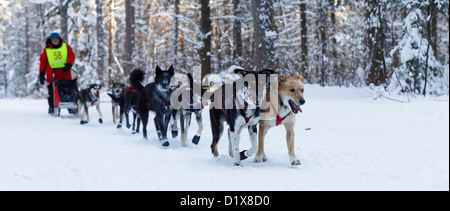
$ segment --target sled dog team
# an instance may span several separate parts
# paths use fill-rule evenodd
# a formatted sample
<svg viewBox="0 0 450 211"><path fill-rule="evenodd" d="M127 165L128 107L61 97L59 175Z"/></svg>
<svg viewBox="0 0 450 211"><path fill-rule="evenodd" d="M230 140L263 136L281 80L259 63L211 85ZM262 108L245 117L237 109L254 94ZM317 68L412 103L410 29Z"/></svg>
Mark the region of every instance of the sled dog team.
<svg viewBox="0 0 450 211"><path fill-rule="evenodd" d="M187 79L176 86L171 85L171 80L176 74L172 65L168 70L163 70L157 65L155 81L145 86L141 83L145 80L145 73L138 69L130 73L130 86L113 81L112 92L108 94L112 100L112 106L113 122L121 129L124 116L127 128L132 128L132 134L139 133L141 122L143 135L146 140L148 135L147 128L150 110L155 114L154 123L161 147L169 147L168 135L169 125L172 121L170 129L172 138L177 138L181 129L181 139L183 148L187 146L187 137L193 114L199 127L191 142L196 145L199 143L203 131L202 112L208 102L212 134L211 152L216 157L220 156L217 147L224 131L224 122L229 126L227 132L229 143L228 153L234 160L234 166L242 166L241 161L246 159L256 154L254 161L258 163L268 161L264 149L264 139L270 128L284 125L286 132L286 140L291 165L301 165L300 160L296 157L294 148L295 138L294 128L296 120L295 115L302 112L301 106L305 104L304 93L303 77L298 74L295 76L275 75L274 70L250 71L235 68L234 73L243 76L232 83L223 85L219 87L206 87L195 83L191 74L187 74ZM99 92L102 85L94 84L87 89L81 91L78 100L78 113L82 124L87 124L89 120L88 107L95 105L100 117L98 122L103 123L99 102ZM240 135L243 129L248 129L251 143L251 149L241 151L239 147ZM130 111L133 115L132 125L129 121ZM178 119L180 128L178 128Z"/></svg>

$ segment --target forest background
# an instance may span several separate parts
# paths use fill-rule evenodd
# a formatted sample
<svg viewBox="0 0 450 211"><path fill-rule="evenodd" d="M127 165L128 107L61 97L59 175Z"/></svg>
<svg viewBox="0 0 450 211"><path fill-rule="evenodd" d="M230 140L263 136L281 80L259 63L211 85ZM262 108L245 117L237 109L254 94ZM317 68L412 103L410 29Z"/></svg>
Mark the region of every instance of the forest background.
<svg viewBox="0 0 450 211"><path fill-rule="evenodd" d="M79 77L81 88L93 83L101 83L107 87L113 80L128 84L128 74L135 68L143 69L151 77L157 64L163 68L174 65L178 73L191 72L194 66L201 66L203 75L227 71L233 64L249 70L255 70L267 68L274 69L280 74L294 75L298 72L305 76L307 83L325 86L368 87L396 94L413 96L422 95L449 95L449 0L366 0L362 1L350 0L253 0L249 1L237 0L104 0L0 0L0 97L44 97L47 89L38 83L39 57L44 50L46 38L53 32L59 32L74 51L77 57L74 69Z"/></svg>

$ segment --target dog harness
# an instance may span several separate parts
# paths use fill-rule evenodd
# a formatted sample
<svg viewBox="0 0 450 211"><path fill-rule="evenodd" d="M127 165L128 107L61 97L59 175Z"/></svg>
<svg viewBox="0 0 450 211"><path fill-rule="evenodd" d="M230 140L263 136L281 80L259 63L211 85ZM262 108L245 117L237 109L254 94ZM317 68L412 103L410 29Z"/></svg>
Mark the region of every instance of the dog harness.
<svg viewBox="0 0 450 211"><path fill-rule="evenodd" d="M137 90L133 89L130 87L128 87L127 90L127 92L131 92L132 94L137 92Z"/></svg>
<svg viewBox="0 0 450 211"><path fill-rule="evenodd" d="M276 126L277 126L281 125L284 120L289 116L290 112L283 118L281 118L278 112L278 111L273 104L272 102L272 106L274 110L277 115Z"/></svg>
<svg viewBox="0 0 450 211"><path fill-rule="evenodd" d="M89 94L90 102L91 100L91 105L92 105L96 104L94 103L98 101L99 97L97 94L93 94L91 91Z"/></svg>
<svg viewBox="0 0 450 211"><path fill-rule="evenodd" d="M222 96L220 96L219 99L219 103L224 114L225 114L226 118L228 118L231 122L231 119L227 114L225 110L222 105ZM245 123L247 124L252 116L247 117L246 115L245 117ZM247 113L245 112L244 112L245 114L244 115ZM246 109L243 110L246 111Z"/></svg>
<svg viewBox="0 0 450 211"><path fill-rule="evenodd" d="M194 105L193 101L191 104L186 98L185 95L182 95L182 98L184 102L188 105L189 105L189 106L192 113L195 109L194 110ZM191 93L188 93L193 89L189 88L185 88L184 87L186 96L187 96ZM201 109L204 109L204 105L202 101L201 104Z"/></svg>

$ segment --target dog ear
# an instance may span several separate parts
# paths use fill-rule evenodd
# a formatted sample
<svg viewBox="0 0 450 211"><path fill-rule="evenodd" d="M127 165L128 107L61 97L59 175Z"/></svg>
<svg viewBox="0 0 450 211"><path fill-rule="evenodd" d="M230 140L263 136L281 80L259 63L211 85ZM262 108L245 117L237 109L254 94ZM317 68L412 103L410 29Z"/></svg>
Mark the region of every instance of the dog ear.
<svg viewBox="0 0 450 211"><path fill-rule="evenodd" d="M298 73L296 74L298 74L297 78L301 81L304 82L305 80L305 78L301 75Z"/></svg>
<svg viewBox="0 0 450 211"><path fill-rule="evenodd" d="M243 76L247 75L248 72L243 69L235 69L234 72L235 74L239 74Z"/></svg>
<svg viewBox="0 0 450 211"><path fill-rule="evenodd" d="M174 69L173 65L171 65L168 70L168 71L170 75L174 75Z"/></svg>
<svg viewBox="0 0 450 211"><path fill-rule="evenodd" d="M259 73L262 74L270 75L275 73L275 71L270 69L266 69L262 71Z"/></svg>
<svg viewBox="0 0 450 211"><path fill-rule="evenodd" d="M278 78L279 83L285 83L286 81L286 76L284 75L280 75Z"/></svg>
<svg viewBox="0 0 450 211"><path fill-rule="evenodd" d="M158 66L160 65L157 65L156 70L156 74L160 74L162 71L160 67Z"/></svg>

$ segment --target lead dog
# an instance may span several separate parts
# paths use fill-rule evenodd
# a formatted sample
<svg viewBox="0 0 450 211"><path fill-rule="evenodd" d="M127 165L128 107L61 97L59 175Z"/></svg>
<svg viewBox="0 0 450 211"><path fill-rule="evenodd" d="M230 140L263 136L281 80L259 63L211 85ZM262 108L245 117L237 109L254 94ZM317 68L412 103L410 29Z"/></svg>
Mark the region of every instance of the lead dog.
<svg viewBox="0 0 450 211"><path fill-rule="evenodd" d="M295 137L294 127L296 122L296 118L295 115L302 112L300 106L305 104L306 102L304 98L304 87L303 83L304 79L302 76L292 77L281 75L278 80L278 94L279 100L277 106L270 102L269 103L275 112L276 118L271 120L261 120L259 123L258 151L253 162L259 163L267 160L264 150L264 139L269 129L280 125L284 125L286 132L286 138L291 165L301 165L300 160L296 157L294 149Z"/></svg>
<svg viewBox="0 0 450 211"><path fill-rule="evenodd" d="M211 148L212 152L215 157L219 156L217 145L223 133L224 126L222 122L226 121L229 126L228 134L229 144L229 155L234 158L234 166L241 166L241 160L244 160L257 152L257 125L260 119L261 110L260 106L264 98L264 97L253 99L249 94L249 90L255 90L257 94L260 91L266 92L269 86L269 78L270 74L274 74L274 70L252 71L247 71L240 69L236 69L234 72L243 76L251 74L257 79L259 78L258 75L264 75L266 78L266 84L259 80L252 81L245 84L242 78L230 85L223 85L221 89L216 90L211 97L211 101L217 106L210 109L210 118L213 137ZM239 153L239 144L240 134L244 127L248 129L252 146L248 151L246 150ZM232 96L226 96L226 88L233 90ZM240 84L244 83L244 87L238 87L238 83Z"/></svg>
<svg viewBox="0 0 450 211"><path fill-rule="evenodd" d="M83 124L88 124L90 120L89 115L88 108L95 105L97 110L99 114L99 123L102 124L103 122L102 117L102 113L100 107L100 96L99 91L101 90L102 86L98 84L92 84L86 89L81 90L78 96L77 105L78 103L78 112L80 120L80 124L85 125Z"/></svg>

